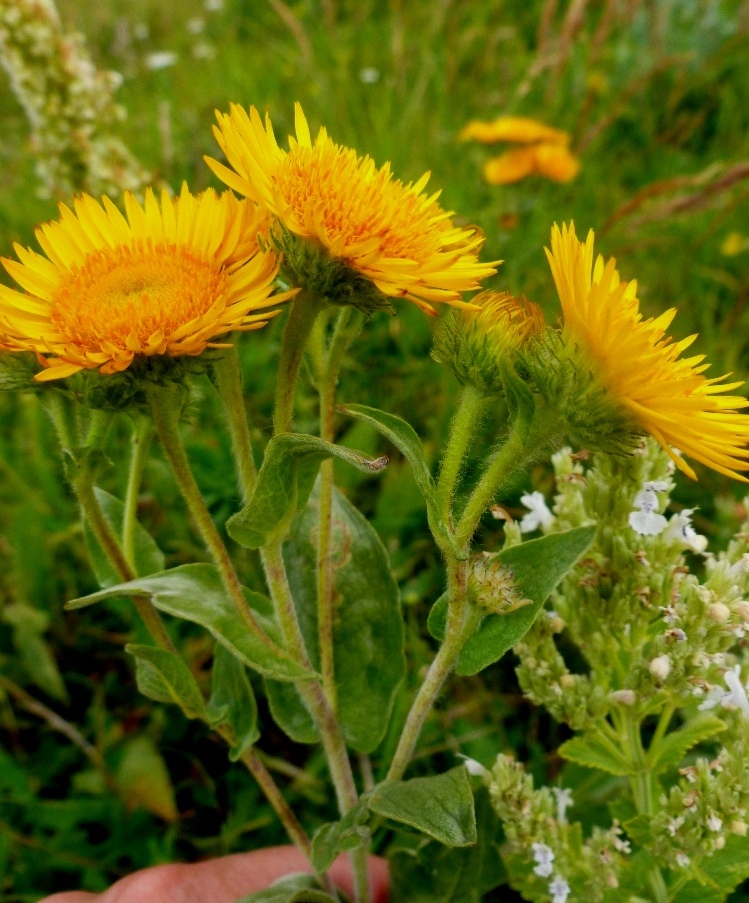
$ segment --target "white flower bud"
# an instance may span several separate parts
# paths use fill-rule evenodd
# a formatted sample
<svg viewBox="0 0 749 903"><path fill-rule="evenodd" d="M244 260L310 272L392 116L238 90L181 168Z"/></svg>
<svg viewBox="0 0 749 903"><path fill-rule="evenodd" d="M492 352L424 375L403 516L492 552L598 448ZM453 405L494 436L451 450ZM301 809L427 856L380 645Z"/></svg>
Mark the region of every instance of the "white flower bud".
<svg viewBox="0 0 749 903"><path fill-rule="evenodd" d="M633 690L623 689L612 692L609 697L610 699L623 705L631 706L635 704L637 697Z"/></svg>
<svg viewBox="0 0 749 903"><path fill-rule="evenodd" d="M735 608L740 617L746 622L749 622L749 601L741 600L735 606Z"/></svg>
<svg viewBox="0 0 749 903"><path fill-rule="evenodd" d="M731 612L726 604L719 602L714 602L708 606L707 613L710 618L716 622L721 624L726 622L730 617Z"/></svg>
<svg viewBox="0 0 749 903"><path fill-rule="evenodd" d="M665 681L669 676L671 669L671 662L669 654L663 654L651 660L649 667L650 672L655 679L659 681Z"/></svg>
<svg viewBox="0 0 749 903"><path fill-rule="evenodd" d="M737 819L732 822L730 826L731 832L739 836L745 836L747 832L747 824L743 820Z"/></svg>
<svg viewBox="0 0 749 903"><path fill-rule="evenodd" d="M563 674L559 679L560 686L564 689L570 689L574 688L575 684L575 677L571 674Z"/></svg>

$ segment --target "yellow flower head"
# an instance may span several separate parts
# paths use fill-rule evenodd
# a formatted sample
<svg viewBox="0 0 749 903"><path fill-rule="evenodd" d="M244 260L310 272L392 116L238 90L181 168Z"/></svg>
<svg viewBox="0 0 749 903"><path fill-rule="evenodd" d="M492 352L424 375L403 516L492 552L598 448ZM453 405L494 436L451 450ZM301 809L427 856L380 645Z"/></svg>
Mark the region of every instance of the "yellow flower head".
<svg viewBox="0 0 749 903"><path fill-rule="evenodd" d="M433 357L452 371L461 383L469 385L488 395L501 394L504 389L504 363L513 352L522 351L529 341L546 333L546 325L541 308L524 298L517 298L508 293L487 291L473 297L472 302L479 310L452 312L442 319L435 335Z"/></svg>
<svg viewBox="0 0 749 903"><path fill-rule="evenodd" d="M326 249L326 253L369 281L386 297L406 297L433 314L432 301L464 306L459 293L478 288L481 280L497 271L494 265L477 260L482 238L471 229L456 228L437 202L438 194L425 194L428 174L409 186L393 178L388 164L378 169L369 157L360 158L354 150L335 144L322 127L313 143L301 106L296 105L296 138L290 136L288 153L278 146L269 117L263 123L256 109L232 105L230 115L217 113L219 127L213 131L232 169L210 158L205 159L216 175L233 189L268 209L286 230L304 239L313 239Z"/></svg>
<svg viewBox="0 0 749 903"><path fill-rule="evenodd" d="M682 472L696 479L695 471L673 450L676 449L723 474L745 481L736 471L748 471L749 418L737 412L749 404L743 397L724 395L743 383L725 383L722 377L709 379L702 375L708 367L702 355L685 358L679 357L697 336L674 342L665 334L676 313L673 309L654 319L644 319L639 309L635 282L621 282L613 258L605 263L600 255L594 263L592 230L584 244L577 239L573 226L553 227L550 250L546 251L564 312L563 345L580 353L615 405L621 406L639 429L655 437Z"/></svg>
<svg viewBox="0 0 749 903"><path fill-rule="evenodd" d="M74 200L75 213L62 203L60 220L43 225L35 233L45 256L15 244L19 261L2 259L3 266L26 293L0 285L0 336L12 351L34 351L46 368L35 377L43 381L66 377L84 369L98 369L106 375L126 370L137 356L195 356L207 348L225 347L213 340L231 331L261 328L274 313L266 309L294 294L273 295L273 284L278 268L275 254L258 250L257 235L268 229L265 214L250 201L238 200L229 192L219 196L212 189L193 197L185 185L178 199L163 193L160 204L149 189L142 207L130 193L125 194L126 217L105 197L102 205L86 194Z"/></svg>
<svg viewBox="0 0 749 903"><path fill-rule="evenodd" d="M459 135L459 139L463 141L471 140L487 144L502 142L528 144L542 141L559 144L567 144L571 138L568 133L548 126L531 118L510 116L503 116L491 121L473 120L466 125Z"/></svg>
<svg viewBox="0 0 749 903"><path fill-rule="evenodd" d="M571 181L578 175L580 168L579 161L564 144L540 143L525 147L515 148L487 161L484 168L484 177L489 184L513 184L531 175L537 174L556 182L563 183Z"/></svg>

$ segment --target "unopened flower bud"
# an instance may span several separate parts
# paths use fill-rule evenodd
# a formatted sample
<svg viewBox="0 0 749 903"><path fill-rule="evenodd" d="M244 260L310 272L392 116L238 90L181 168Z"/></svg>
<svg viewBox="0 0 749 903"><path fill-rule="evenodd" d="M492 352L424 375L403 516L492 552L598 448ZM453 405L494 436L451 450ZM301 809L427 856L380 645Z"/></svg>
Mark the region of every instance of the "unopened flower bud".
<svg viewBox="0 0 749 903"><path fill-rule="evenodd" d="M663 654L650 661L649 669L651 674L657 681L665 681L669 676L671 669L671 662L669 654Z"/></svg>
<svg viewBox="0 0 749 903"><path fill-rule="evenodd" d="M738 819L731 822L730 829L732 833L742 837L746 835L747 831L747 824L742 820Z"/></svg>
<svg viewBox="0 0 749 903"><path fill-rule="evenodd" d="M724 835L720 835L715 839L714 848L717 850L723 849L726 843L726 839Z"/></svg>
<svg viewBox="0 0 749 903"><path fill-rule="evenodd" d="M517 585L511 570L502 564L497 555L479 554L471 560L468 578L468 590L470 601L489 612L497 614L506 614L530 603L530 600L524 597L518 592Z"/></svg>
<svg viewBox="0 0 749 903"><path fill-rule="evenodd" d="M533 338L542 334L547 328L540 308L524 298L516 298L510 294L486 291L471 300L482 309L475 311L451 311L442 317L434 339L433 357L453 372L461 383L472 386L487 395L500 395L503 391L502 362L510 353L521 349Z"/></svg>
<svg viewBox="0 0 749 903"><path fill-rule="evenodd" d="M713 602L707 608L707 615L713 620L718 623L725 623L730 617L731 612L728 606L720 602Z"/></svg>
<svg viewBox="0 0 749 903"><path fill-rule="evenodd" d="M745 622L749 622L749 601L741 600L735 605L735 609L739 615Z"/></svg>
<svg viewBox="0 0 749 903"><path fill-rule="evenodd" d="M570 689L574 688L575 684L575 677L571 674L563 674L559 679L560 686L564 689Z"/></svg>
<svg viewBox="0 0 749 903"><path fill-rule="evenodd" d="M634 691L627 689L620 690L614 691L608 696L611 700L627 706L631 706L635 704L637 698Z"/></svg>

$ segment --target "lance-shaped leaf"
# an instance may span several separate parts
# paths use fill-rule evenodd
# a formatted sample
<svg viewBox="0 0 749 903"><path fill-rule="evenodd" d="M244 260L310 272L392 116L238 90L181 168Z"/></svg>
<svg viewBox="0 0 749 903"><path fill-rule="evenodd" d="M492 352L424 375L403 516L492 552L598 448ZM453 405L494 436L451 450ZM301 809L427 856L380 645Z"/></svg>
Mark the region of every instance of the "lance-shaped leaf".
<svg viewBox="0 0 749 903"><path fill-rule="evenodd" d="M151 535L136 520L133 534L134 540L133 549L135 570L139 577L163 571L165 562L164 555ZM88 522L84 520L84 533L87 547L94 572L101 587L106 588L120 583L120 577L99 545ZM122 535L125 510L124 504L114 496L99 487L94 487L94 493L106 520L117 538Z"/></svg>
<svg viewBox="0 0 749 903"><path fill-rule="evenodd" d="M680 764L684 756L692 747L726 729L726 724L719 718L708 713L701 713L692 719L679 729L670 733L658 744L650 749L647 756L647 765L655 774L659 774Z"/></svg>
<svg viewBox="0 0 749 903"><path fill-rule="evenodd" d="M393 783L385 783L376 788L368 802L369 809L377 814L412 827L448 846L467 846L476 842L477 834L473 795L466 768L462 765L443 774Z"/></svg>
<svg viewBox="0 0 749 903"><path fill-rule="evenodd" d="M320 738L319 731L312 716L301 697L295 685L291 683L265 678L264 683L271 715L276 724L293 740L298 743L309 744L319 743Z"/></svg>
<svg viewBox="0 0 749 903"><path fill-rule="evenodd" d="M230 734L232 744L229 756L232 761L238 760L247 749L259 739L258 714L256 699L243 664L222 645L217 643L215 647L212 671L212 691L206 714L206 720L214 727L223 724Z"/></svg>
<svg viewBox="0 0 749 903"><path fill-rule="evenodd" d="M180 656L170 650L152 646L137 644L125 645L125 651L134 656L136 660L136 681L139 691L150 699L161 702L173 703L179 706L188 718L203 718L206 714L203 696L190 670Z"/></svg>
<svg viewBox="0 0 749 903"><path fill-rule="evenodd" d="M377 473L387 465L387 458L370 459L349 449L329 443L319 438L302 434L284 433L272 438L268 444L252 497L247 506L227 521L227 530L235 541L248 548L259 548L275 537L284 535L295 512L304 508L311 493L320 463L325 459L336 457L367 473Z"/></svg>
<svg viewBox="0 0 749 903"><path fill-rule="evenodd" d="M437 542L442 549L450 548L459 558L465 557L464 552L456 547L453 537L438 508L434 483L425 459L421 442L416 432L406 421L399 417L364 405L349 404L339 407L340 411L370 425L388 439L403 455L409 463L417 485L425 501L430 528Z"/></svg>
<svg viewBox="0 0 749 903"><path fill-rule="evenodd" d="M333 494L330 553L333 578L333 647L338 719L348 744L359 752L368 753L375 749L385 735L396 691L405 671L404 632L398 588L390 568L387 552L373 527L337 489ZM308 506L294 522L289 541L284 548L285 562L301 628L313 665L319 661L317 587L313 576L316 572L319 513L319 498L316 490Z"/></svg>
<svg viewBox="0 0 749 903"><path fill-rule="evenodd" d="M589 526L552 534L514 546L499 553L496 558L511 571L519 594L533 603L501 615L492 614L486 617L461 651L456 668L458 675L473 675L500 659L529 629L552 591L590 545L595 534L595 527ZM448 600L446 594L435 603L427 625L436 639L444 639Z"/></svg>
<svg viewBox="0 0 749 903"><path fill-rule="evenodd" d="M77 609L116 596L140 596L149 598L158 610L203 626L236 657L255 670L280 680L308 679L314 677L313 673L294 660L282 646L278 626L264 613L269 610L270 603L263 595L244 590L245 596L260 629L256 631L240 614L225 591L217 568L211 564L197 563L186 565L117 585L67 603L66 608Z"/></svg>

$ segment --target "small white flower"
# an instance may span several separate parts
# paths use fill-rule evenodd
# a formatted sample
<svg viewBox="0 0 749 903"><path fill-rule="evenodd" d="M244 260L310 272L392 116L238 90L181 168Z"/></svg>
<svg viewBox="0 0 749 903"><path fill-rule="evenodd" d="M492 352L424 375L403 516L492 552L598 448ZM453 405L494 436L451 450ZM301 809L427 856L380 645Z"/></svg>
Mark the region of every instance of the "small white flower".
<svg viewBox="0 0 749 903"><path fill-rule="evenodd" d="M158 51L148 54L145 58L145 65L152 70L159 70L173 66L178 60L177 54L171 51Z"/></svg>
<svg viewBox="0 0 749 903"><path fill-rule="evenodd" d="M619 852L623 854L627 854L631 853L631 845L629 841L625 839L619 837L615 837L613 843L615 849Z"/></svg>
<svg viewBox="0 0 749 903"><path fill-rule="evenodd" d="M636 494L633 505L641 510L631 512L629 516L629 525L640 535L658 535L667 527L668 523L665 517L655 511L658 504L657 492L662 492L668 490L669 484L664 481L648 481L643 484L643 488Z"/></svg>
<svg viewBox="0 0 749 903"><path fill-rule="evenodd" d="M614 691L609 694L609 698L613 701L628 706L634 705L637 700L635 692L630 689L622 689Z"/></svg>
<svg viewBox="0 0 749 903"><path fill-rule="evenodd" d="M707 538L697 533L692 526L691 519L694 509L685 509L673 515L668 523L668 527L665 538L671 541L680 543L692 551L699 554L704 553L707 547Z"/></svg>
<svg viewBox="0 0 749 903"><path fill-rule="evenodd" d="M536 864L533 870L535 874L541 877L548 877L552 874L555 855L553 851L546 844L534 842L532 845L533 857Z"/></svg>
<svg viewBox="0 0 749 903"><path fill-rule="evenodd" d="M205 20L199 17L194 17L187 21L186 27L188 32L195 35L200 34L204 30L205 24Z"/></svg>
<svg viewBox="0 0 749 903"><path fill-rule="evenodd" d="M700 704L699 709L704 710L712 709L719 705L729 709L740 709L745 716L749 718L749 698L747 694L747 689L741 682L741 669L739 664L724 673L724 680L728 689L726 690L719 686L712 686L704 701Z"/></svg>
<svg viewBox="0 0 749 903"><path fill-rule="evenodd" d="M555 875L554 879L549 885L549 891L552 895L552 903L566 903L570 893L570 887L566 880L559 875Z"/></svg>
<svg viewBox="0 0 749 903"><path fill-rule="evenodd" d="M677 817L671 818L667 825L667 829L672 837L676 835L679 829L684 823L684 816L679 816Z"/></svg>
<svg viewBox="0 0 749 903"><path fill-rule="evenodd" d="M556 799L557 811L557 821L561 823L566 823L566 810L574 804L572 795L572 791L568 788L563 788L553 787L551 789Z"/></svg>
<svg viewBox="0 0 749 903"><path fill-rule="evenodd" d="M717 833L721 831L723 824L722 820L718 817L712 812L707 820L706 824L709 830L715 833Z"/></svg>
<svg viewBox="0 0 749 903"><path fill-rule="evenodd" d="M359 80L364 84L374 84L380 79L380 71L373 67L363 67L359 73Z"/></svg>
<svg viewBox="0 0 749 903"><path fill-rule="evenodd" d="M222 9L224 4L222 0L204 0L204 8L209 12L217 12Z"/></svg>
<svg viewBox="0 0 749 903"><path fill-rule="evenodd" d="M520 522L520 528L521 532L532 532L540 527L547 528L554 522L554 516L547 506L543 495L538 490L532 493L521 496L521 502L525 507L529 509L529 513L524 516Z"/></svg>
<svg viewBox="0 0 749 903"><path fill-rule="evenodd" d="M676 856L676 863L682 868L687 868L690 864L690 860L688 856L683 852L679 852Z"/></svg>

